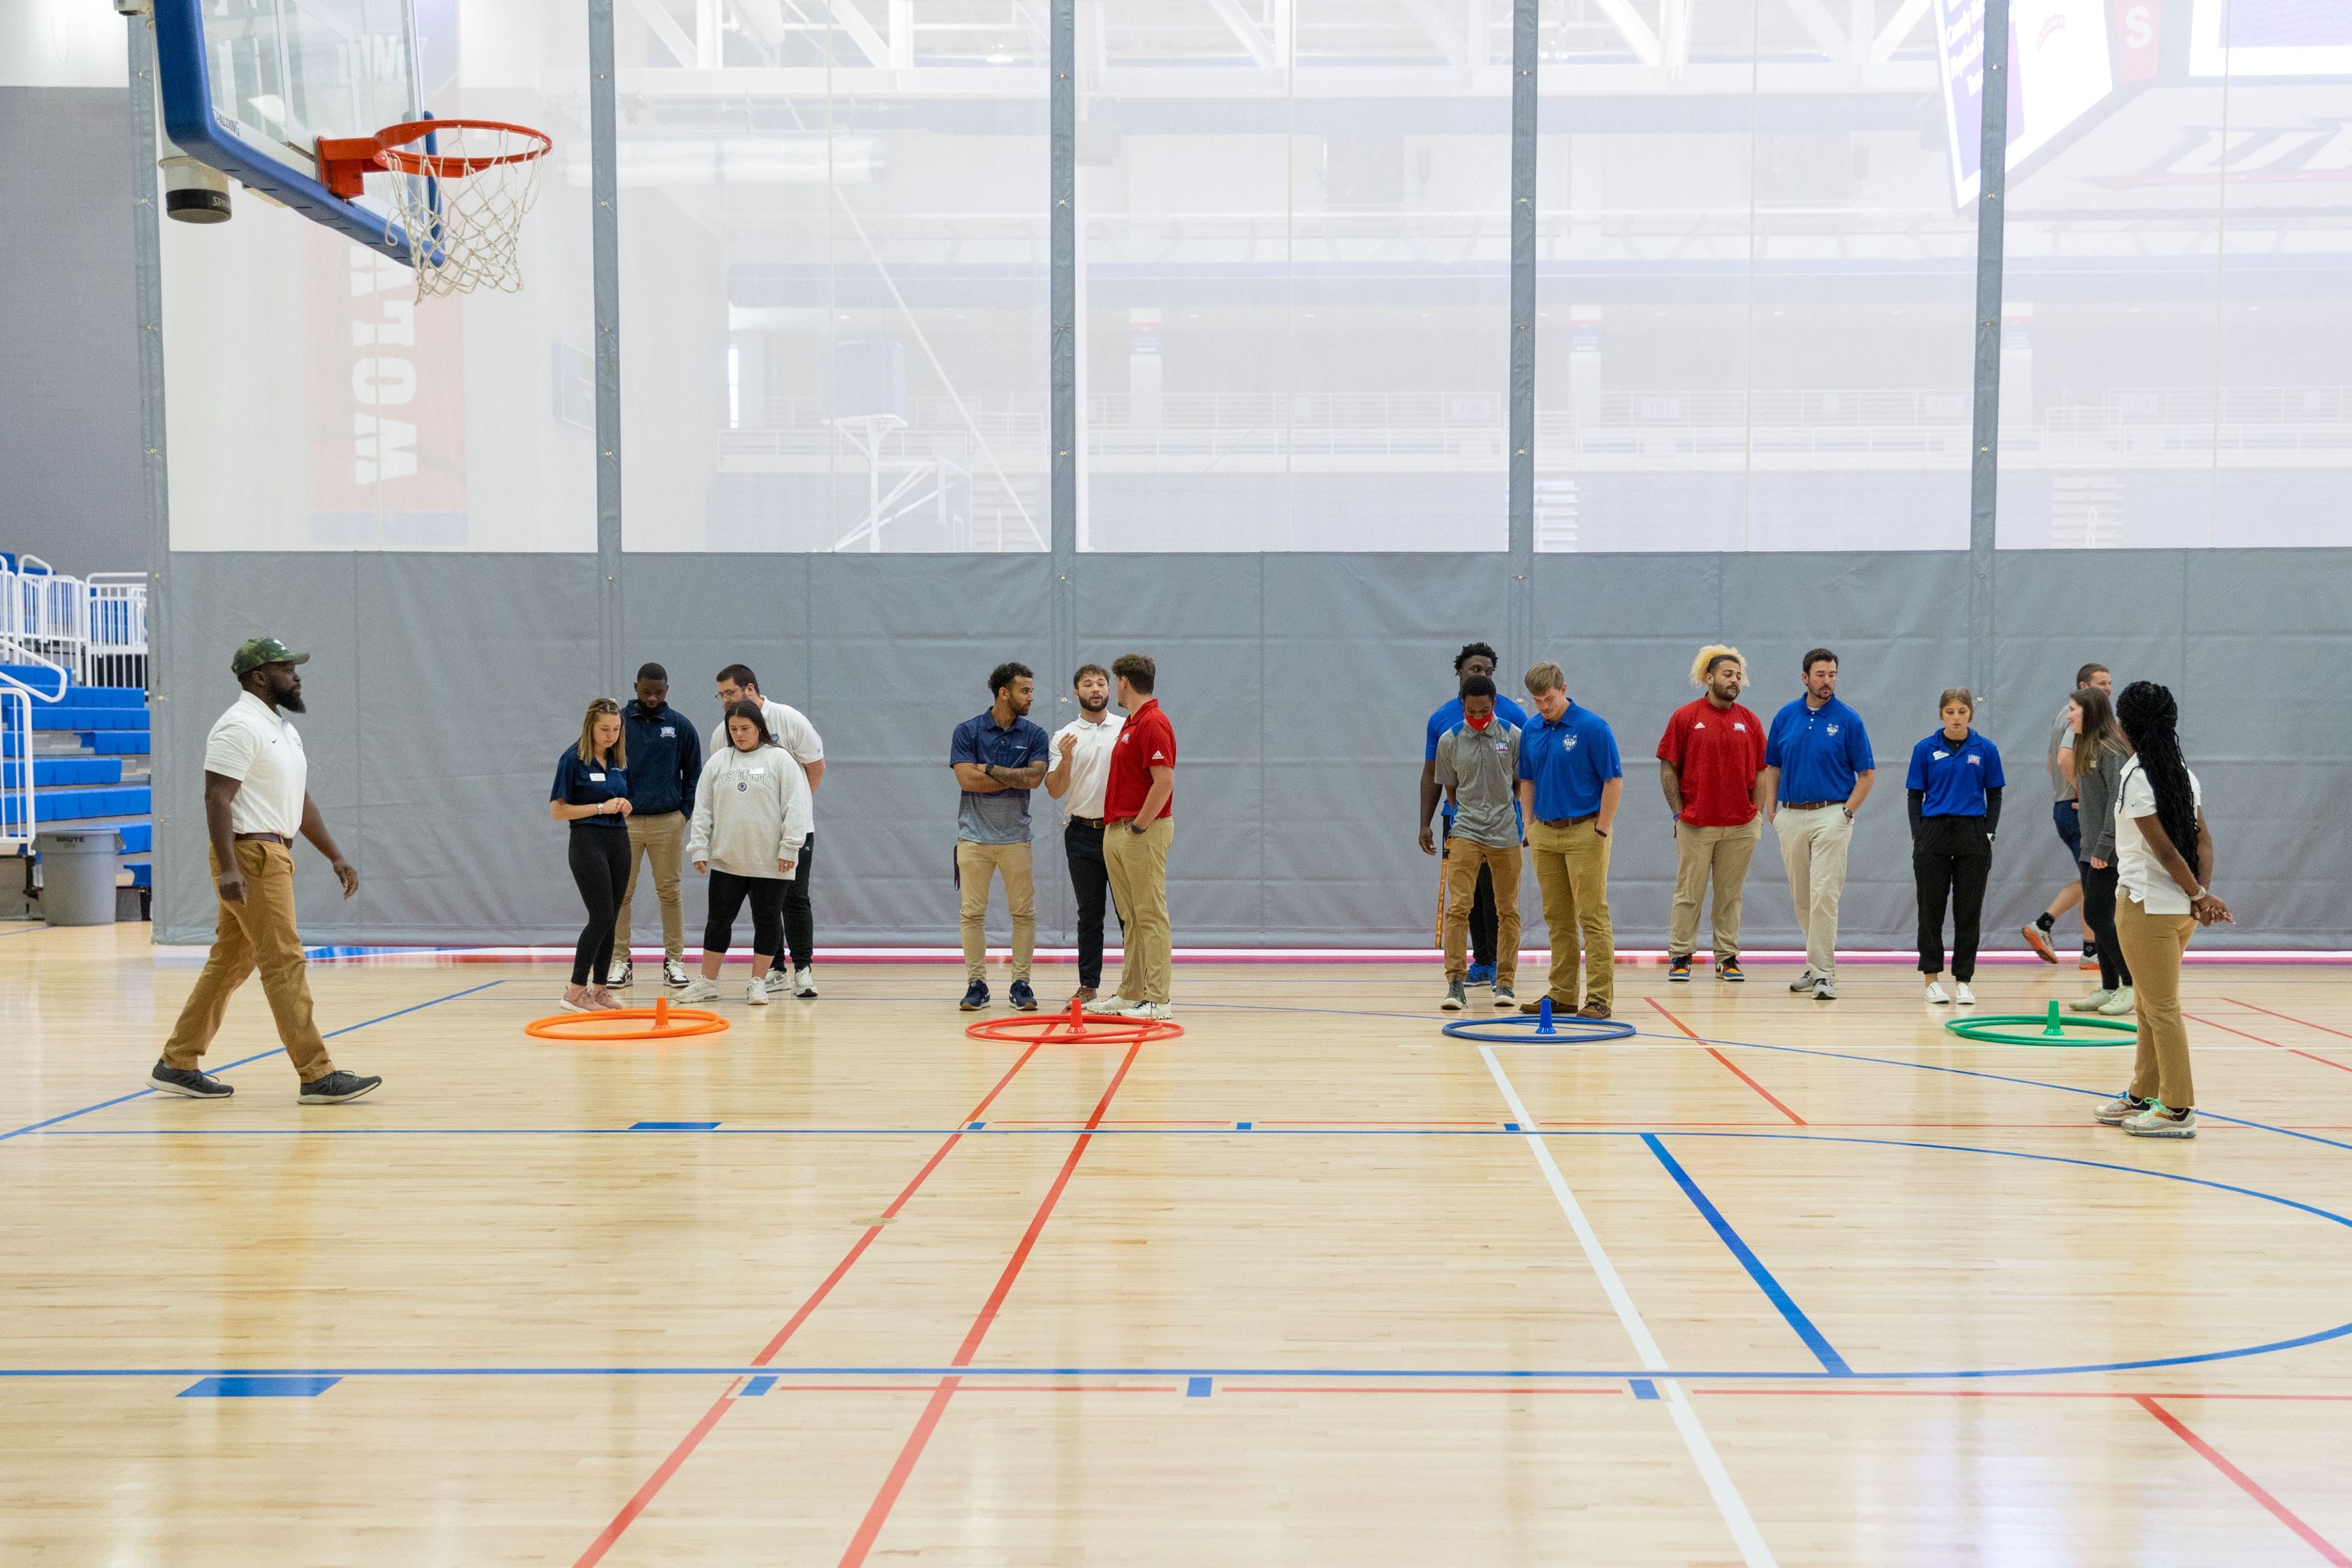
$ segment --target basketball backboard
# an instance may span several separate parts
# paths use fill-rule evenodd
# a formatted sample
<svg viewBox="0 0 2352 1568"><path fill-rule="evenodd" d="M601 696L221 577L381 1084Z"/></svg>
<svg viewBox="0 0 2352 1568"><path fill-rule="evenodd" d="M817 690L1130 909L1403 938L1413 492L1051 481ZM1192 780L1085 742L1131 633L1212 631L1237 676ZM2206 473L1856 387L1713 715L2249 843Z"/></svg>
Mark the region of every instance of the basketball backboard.
<svg viewBox="0 0 2352 1568"><path fill-rule="evenodd" d="M180 153L362 244L407 263L408 239L388 215L387 174L357 197L338 197L323 182L316 141L371 134L384 127L425 118L415 0L152 0L164 133Z"/></svg>

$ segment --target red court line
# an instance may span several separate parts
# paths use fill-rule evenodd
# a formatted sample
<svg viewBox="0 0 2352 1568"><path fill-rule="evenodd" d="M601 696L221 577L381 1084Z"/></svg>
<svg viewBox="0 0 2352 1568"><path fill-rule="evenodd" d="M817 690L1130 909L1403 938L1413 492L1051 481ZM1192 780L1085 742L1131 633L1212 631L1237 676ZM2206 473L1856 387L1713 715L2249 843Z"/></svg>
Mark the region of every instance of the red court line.
<svg viewBox="0 0 2352 1568"><path fill-rule="evenodd" d="M969 1366L1003 1305L1115 1096L1140 1050L1140 1042L1130 1046L1053 1182L950 1364ZM888 1473L841 1561L842 1568L855 1568L865 1562L961 1381L952 1375L941 1379Z"/></svg>
<svg viewBox="0 0 2352 1568"><path fill-rule="evenodd" d="M729 1386L575 1562L575 1568L590 1568L601 1561L730 1409L742 1380L739 1378ZM754 1359L751 1364L767 1365L878 1236L883 1228L878 1223L866 1229L842 1259ZM963 1134L951 1133L884 1212L882 1219L893 1218L940 1164ZM967 1122L978 1120L1040 1047L1033 1044L1021 1055L963 1120Z"/></svg>
<svg viewBox="0 0 2352 1568"><path fill-rule="evenodd" d="M2235 1465L2190 1430L2188 1426L2147 1395L2135 1395L2136 1402L2294 1533L2336 1568L2352 1568L2352 1557L2347 1557Z"/></svg>
<svg viewBox="0 0 2352 1568"><path fill-rule="evenodd" d="M1801 1126L1808 1125L1805 1121L1773 1095L1714 1046L1708 1045L1706 1051L1780 1112L1790 1122ZM1691 1028L1654 998L1643 998L1649 1005L1694 1041L1701 1039Z"/></svg>
<svg viewBox="0 0 2352 1568"><path fill-rule="evenodd" d="M2352 1034L2232 998L2221 997L2223 1001L2307 1027L2336 1035L2352 1040Z"/></svg>
<svg viewBox="0 0 2352 1568"><path fill-rule="evenodd" d="M2352 1067L2294 1047L2285 1047L2281 1044L2198 1016L2183 1013L2185 1018L2288 1052L2343 1071L2352 1072Z"/></svg>

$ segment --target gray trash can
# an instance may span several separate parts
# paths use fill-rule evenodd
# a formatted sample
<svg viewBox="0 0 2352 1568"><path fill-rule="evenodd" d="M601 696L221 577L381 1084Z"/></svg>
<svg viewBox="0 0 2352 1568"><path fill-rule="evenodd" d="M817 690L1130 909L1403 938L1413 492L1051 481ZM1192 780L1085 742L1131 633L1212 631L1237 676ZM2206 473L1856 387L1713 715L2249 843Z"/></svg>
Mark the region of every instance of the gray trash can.
<svg viewBox="0 0 2352 1568"><path fill-rule="evenodd" d="M36 834L36 849L39 856L43 886L41 904L46 922L51 926L79 926L114 923L116 917L116 882L121 837L116 828L41 830Z"/></svg>

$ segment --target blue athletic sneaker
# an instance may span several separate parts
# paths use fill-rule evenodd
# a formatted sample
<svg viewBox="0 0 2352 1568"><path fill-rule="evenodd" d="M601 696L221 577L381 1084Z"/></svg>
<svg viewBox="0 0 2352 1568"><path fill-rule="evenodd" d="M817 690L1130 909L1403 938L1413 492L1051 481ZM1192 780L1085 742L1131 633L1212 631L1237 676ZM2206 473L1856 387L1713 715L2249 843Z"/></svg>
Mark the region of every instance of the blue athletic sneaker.
<svg viewBox="0 0 2352 1568"><path fill-rule="evenodd" d="M960 1005L960 1010L968 1012L982 1010L990 1005L990 989L983 980L973 979L970 983Z"/></svg>
<svg viewBox="0 0 2352 1568"><path fill-rule="evenodd" d="M1012 984L1009 992L1010 1005L1016 1010L1026 1012L1037 1010L1038 1004L1029 981L1016 978Z"/></svg>
<svg viewBox="0 0 2352 1568"><path fill-rule="evenodd" d="M1465 979L1467 985L1490 985L1494 983L1496 972L1496 965L1486 963L1472 963L1467 968Z"/></svg>

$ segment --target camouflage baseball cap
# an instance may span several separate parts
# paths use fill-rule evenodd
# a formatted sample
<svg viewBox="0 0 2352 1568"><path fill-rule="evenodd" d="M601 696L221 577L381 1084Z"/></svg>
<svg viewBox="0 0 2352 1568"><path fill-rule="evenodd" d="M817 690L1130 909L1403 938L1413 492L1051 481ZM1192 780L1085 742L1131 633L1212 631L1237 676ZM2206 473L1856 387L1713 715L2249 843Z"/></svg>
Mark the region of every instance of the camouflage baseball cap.
<svg viewBox="0 0 2352 1568"><path fill-rule="evenodd" d="M232 658L232 674L240 678L265 665L275 663L301 664L309 660L310 654L293 652L280 640L273 637L262 637L248 640L238 647Z"/></svg>

